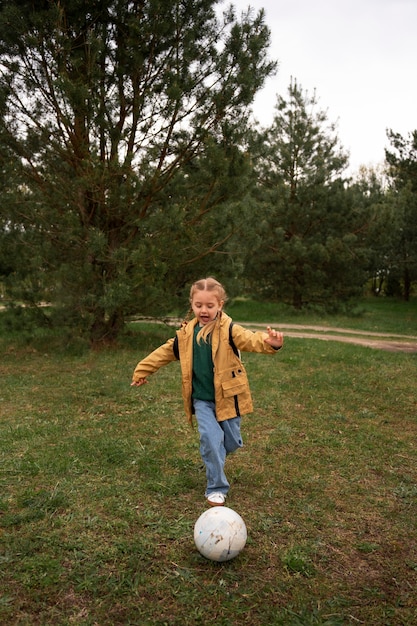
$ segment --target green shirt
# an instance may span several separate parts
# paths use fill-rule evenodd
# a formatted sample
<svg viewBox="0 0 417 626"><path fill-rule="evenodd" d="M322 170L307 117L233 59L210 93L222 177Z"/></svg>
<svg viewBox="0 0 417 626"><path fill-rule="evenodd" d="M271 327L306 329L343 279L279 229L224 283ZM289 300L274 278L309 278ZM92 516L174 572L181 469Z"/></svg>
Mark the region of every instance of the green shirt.
<svg viewBox="0 0 417 626"><path fill-rule="evenodd" d="M192 392L192 397L199 400L214 401L215 400L213 367L211 338L211 334L207 338L207 342L202 339L198 345L196 337L201 328L197 323L194 330L193 345L193 369Z"/></svg>

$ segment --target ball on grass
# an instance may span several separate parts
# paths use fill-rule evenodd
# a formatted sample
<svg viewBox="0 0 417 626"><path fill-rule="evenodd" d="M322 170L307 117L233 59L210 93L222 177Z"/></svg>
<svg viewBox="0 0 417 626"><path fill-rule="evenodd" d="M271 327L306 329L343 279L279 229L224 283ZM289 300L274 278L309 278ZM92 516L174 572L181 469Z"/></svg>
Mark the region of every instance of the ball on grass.
<svg viewBox="0 0 417 626"><path fill-rule="evenodd" d="M236 557L243 549L246 543L247 537L247 531L245 523L241 516L232 509L224 506L216 506L205 511L197 520L194 527L194 538L195 544L199 552L205 557L211 560L220 562L230 560Z"/></svg>

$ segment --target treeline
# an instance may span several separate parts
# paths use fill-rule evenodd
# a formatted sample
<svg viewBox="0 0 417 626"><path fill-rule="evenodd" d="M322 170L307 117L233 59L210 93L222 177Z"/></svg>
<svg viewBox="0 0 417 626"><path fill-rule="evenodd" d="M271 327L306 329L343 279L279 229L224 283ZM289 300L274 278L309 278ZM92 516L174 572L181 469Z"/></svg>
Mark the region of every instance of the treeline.
<svg viewBox="0 0 417 626"><path fill-rule="evenodd" d="M220 16L213 0L130 1L108 0L92 3L62 0L50 2L11 1L0 6L0 279L4 300L37 309L42 301L55 305L39 314L45 324L65 325L89 336L93 342L116 338L130 314L164 314L184 304L189 283L201 275L214 274L226 284L231 294L245 294L286 303L299 309L313 306L332 311L347 305L368 286L375 292L409 298L417 280L417 130L403 137L390 130L384 169L362 169L354 180L345 177L349 158L338 140L337 131L317 102L294 81L286 94L277 96L272 124L265 128L255 122L251 112L253 97L277 68L268 56L270 33L262 12L237 15L231 6Z"/></svg>

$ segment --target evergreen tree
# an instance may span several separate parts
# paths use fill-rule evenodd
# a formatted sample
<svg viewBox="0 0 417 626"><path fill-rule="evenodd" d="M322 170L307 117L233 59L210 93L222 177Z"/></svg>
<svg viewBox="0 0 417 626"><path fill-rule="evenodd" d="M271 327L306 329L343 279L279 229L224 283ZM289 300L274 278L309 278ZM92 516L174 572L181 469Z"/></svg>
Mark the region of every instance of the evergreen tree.
<svg viewBox="0 0 417 626"><path fill-rule="evenodd" d="M253 149L255 167L259 175L258 192L258 205L253 224L257 237L246 260L246 274L250 281L252 291L286 302L297 308L313 304L333 308L336 302L348 299L360 291L365 279L363 272L365 260L361 231L364 219L353 207L353 196L346 192L346 186L341 176L347 164L347 156L340 147L334 124L328 124L327 113L319 109L316 97L303 92L295 81L289 86L287 99L279 95L274 119L270 128L257 136Z"/></svg>
<svg viewBox="0 0 417 626"><path fill-rule="evenodd" d="M405 138L391 130L386 133L392 148L386 151L386 160L388 165L392 188L391 198L395 216L394 242L391 255L392 259L389 272L389 286L394 296L399 289L407 302L410 298L413 284L417 281L417 131L413 131Z"/></svg>
<svg viewBox="0 0 417 626"><path fill-rule="evenodd" d="M355 181L349 188L349 192L354 195L354 206L365 215L368 215L368 221L365 228L366 238L366 245L368 252L368 261L367 268L371 291L374 295L387 294L388 284L392 266L395 262L393 255L395 244L396 233L398 226L396 213L393 208L392 192L389 188L386 168L382 167L375 168L362 166L359 171Z"/></svg>
<svg viewBox="0 0 417 626"><path fill-rule="evenodd" d="M14 0L0 5L0 104L2 111L0 134L9 155L0 164L3 171L12 163L14 180L8 191L3 226L12 224L17 237L8 239L20 256L8 289L17 298L34 302L44 298L53 303L55 317L85 327L93 342L117 336L128 312L164 312L171 291L191 276L191 263L222 247L219 237L211 238L207 220L241 191L233 166L240 157L236 148L244 131L252 98L276 65L267 58L269 35L262 11L255 15L249 11L238 19L232 7L218 18L215 0L103 0L87 3L76 0ZM229 223L222 239L226 240L234 226ZM178 281L171 276L178 270Z"/></svg>

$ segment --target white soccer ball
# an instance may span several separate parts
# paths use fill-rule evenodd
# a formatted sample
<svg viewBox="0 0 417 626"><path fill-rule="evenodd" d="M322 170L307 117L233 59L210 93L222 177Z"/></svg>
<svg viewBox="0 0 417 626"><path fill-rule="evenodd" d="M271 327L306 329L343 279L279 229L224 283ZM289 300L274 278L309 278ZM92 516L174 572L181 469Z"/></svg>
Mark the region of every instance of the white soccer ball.
<svg viewBox="0 0 417 626"><path fill-rule="evenodd" d="M220 562L230 560L237 556L245 546L247 538L247 531L246 526L241 516L230 508L223 506L215 506L205 511L197 520L194 527L194 538L195 544L199 552L205 557L211 560Z"/></svg>

